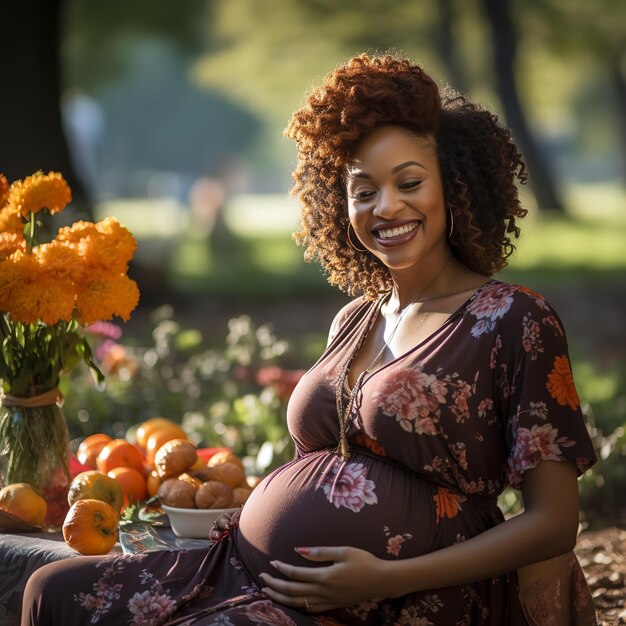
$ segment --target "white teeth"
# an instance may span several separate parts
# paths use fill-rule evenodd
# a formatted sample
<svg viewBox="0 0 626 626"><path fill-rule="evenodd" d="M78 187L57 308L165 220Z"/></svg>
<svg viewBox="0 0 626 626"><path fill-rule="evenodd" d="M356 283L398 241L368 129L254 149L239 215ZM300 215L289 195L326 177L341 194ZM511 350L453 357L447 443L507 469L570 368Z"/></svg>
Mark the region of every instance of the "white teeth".
<svg viewBox="0 0 626 626"><path fill-rule="evenodd" d="M383 239L394 238L412 231L418 227L419 223L410 223L399 227L381 230L376 233L377 237Z"/></svg>

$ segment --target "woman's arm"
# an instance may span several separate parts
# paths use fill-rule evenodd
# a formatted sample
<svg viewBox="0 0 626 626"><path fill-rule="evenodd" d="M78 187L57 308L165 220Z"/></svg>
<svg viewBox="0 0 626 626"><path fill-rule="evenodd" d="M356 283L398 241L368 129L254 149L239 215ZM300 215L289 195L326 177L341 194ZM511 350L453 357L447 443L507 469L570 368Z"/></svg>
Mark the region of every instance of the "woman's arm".
<svg viewBox="0 0 626 626"><path fill-rule="evenodd" d="M275 601L302 608L304 596L314 612L348 606L357 602L375 598L400 596L411 592L464 584L486 579L513 571L527 564L542 561L572 549L575 544L578 525L578 496L576 467L570 462L543 461L535 468L526 471L523 484L525 512L468 540L422 556L394 561L379 559L363 550L349 547L315 547L297 551L305 558L312 561L334 561L333 565L319 568L301 567L275 562L276 569L291 580L286 581L264 573L263 578L268 588L264 589Z"/></svg>

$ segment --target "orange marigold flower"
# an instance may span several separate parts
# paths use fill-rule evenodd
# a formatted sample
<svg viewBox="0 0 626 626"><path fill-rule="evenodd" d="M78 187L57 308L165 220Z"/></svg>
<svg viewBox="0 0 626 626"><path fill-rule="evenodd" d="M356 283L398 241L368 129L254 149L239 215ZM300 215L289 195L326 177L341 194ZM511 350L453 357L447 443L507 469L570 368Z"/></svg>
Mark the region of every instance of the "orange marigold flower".
<svg viewBox="0 0 626 626"><path fill-rule="evenodd" d="M90 275L88 281L78 286L76 306L80 323L86 326L100 320L109 320L116 315L127 321L132 311L137 306L139 299L139 292L136 282L121 273L114 276L103 270L99 270Z"/></svg>
<svg viewBox="0 0 626 626"><path fill-rule="evenodd" d="M23 233L24 223L20 215L12 210L10 207L7 206L0 210L0 232L10 232Z"/></svg>
<svg viewBox="0 0 626 626"><path fill-rule="evenodd" d="M13 313L13 307L16 302L20 302L25 298L27 298L30 291L36 283L41 274L41 270L37 262L31 254L18 250L0 263L0 311Z"/></svg>
<svg viewBox="0 0 626 626"><path fill-rule="evenodd" d="M10 186L6 177L4 174L0 173L0 208L3 207L8 197Z"/></svg>
<svg viewBox="0 0 626 626"><path fill-rule="evenodd" d="M76 247L72 244L65 242L54 240L52 242L34 247L32 251L34 256L47 273L58 278L75 282L80 282L84 272Z"/></svg>
<svg viewBox="0 0 626 626"><path fill-rule="evenodd" d="M79 253L86 264L95 270L106 269L111 273L123 273L127 271L129 262L136 248L136 241L127 229L122 226L113 218L108 218L104 221L95 225L96 229L80 240L77 244Z"/></svg>
<svg viewBox="0 0 626 626"><path fill-rule="evenodd" d="M60 241L77 244L84 238L97 232L96 226L92 222L80 220L75 222L70 226L59 228L55 240Z"/></svg>
<svg viewBox="0 0 626 626"><path fill-rule="evenodd" d="M27 218L31 212L36 213L45 208L51 213L56 213L62 211L72 199L70 188L61 174L57 172L51 172L46 175L41 172L37 172L31 176L26 177L23 181L15 181L11 186L7 203L15 213Z"/></svg>
<svg viewBox="0 0 626 626"><path fill-rule="evenodd" d="M551 396L562 406L569 405L572 410L576 410L580 403L576 390L569 362L566 355L555 356L553 368L549 374L546 387Z"/></svg>
<svg viewBox="0 0 626 626"><path fill-rule="evenodd" d="M0 260L3 260L10 256L15 252L19 250L23 252L26 250L26 242L22 233L10 232L0 232Z"/></svg>
<svg viewBox="0 0 626 626"><path fill-rule="evenodd" d="M70 280L55 277L44 272L28 290L22 290L12 304L10 312L13 319L27 323L34 323L39 321L52 326L59 321L67 321L71 319L75 304L75 288Z"/></svg>

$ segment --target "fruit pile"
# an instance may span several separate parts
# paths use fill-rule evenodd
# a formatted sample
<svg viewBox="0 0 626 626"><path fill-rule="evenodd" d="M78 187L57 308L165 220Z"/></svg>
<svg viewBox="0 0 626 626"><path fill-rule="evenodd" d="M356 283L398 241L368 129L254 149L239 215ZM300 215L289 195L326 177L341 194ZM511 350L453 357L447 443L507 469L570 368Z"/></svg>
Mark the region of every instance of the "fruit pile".
<svg viewBox="0 0 626 626"><path fill-rule="evenodd" d="M158 494L162 503L170 506L188 508L231 508L241 506L247 499L255 482L246 478L242 462L227 448L196 448L179 425L164 418L151 418L129 432L126 439L114 439L103 433L90 435L82 441L77 451L74 467L78 472L73 479L68 492L69 511L63 524L63 536L68 545L84 555L107 554L117 541L120 515L123 508ZM46 503L29 484L12 484L0 490L0 508L35 526L40 526L46 514Z"/></svg>

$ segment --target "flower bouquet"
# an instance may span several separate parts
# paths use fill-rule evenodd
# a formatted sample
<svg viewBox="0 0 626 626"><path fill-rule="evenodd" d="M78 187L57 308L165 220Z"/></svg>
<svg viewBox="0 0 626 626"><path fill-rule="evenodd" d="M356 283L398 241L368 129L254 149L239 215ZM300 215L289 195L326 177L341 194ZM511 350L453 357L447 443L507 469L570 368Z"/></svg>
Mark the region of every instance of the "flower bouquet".
<svg viewBox="0 0 626 626"><path fill-rule="evenodd" d="M98 223L79 221L60 229L51 241L42 241L42 217L62 211L71 200L71 190L60 173L38 173L10 184L0 173L0 377L2 384L0 403L0 487L9 483L24 482L35 486L48 502L48 526L60 526L67 509L65 496L69 482L67 425L61 408L63 399L58 387L60 377L82 361L87 363L100 383L105 378L94 362L83 328L96 321L111 319L115 314L126 321L138 303L139 293L136 283L127 276L128 264L136 248L136 241L130 232L111 216Z"/></svg>

